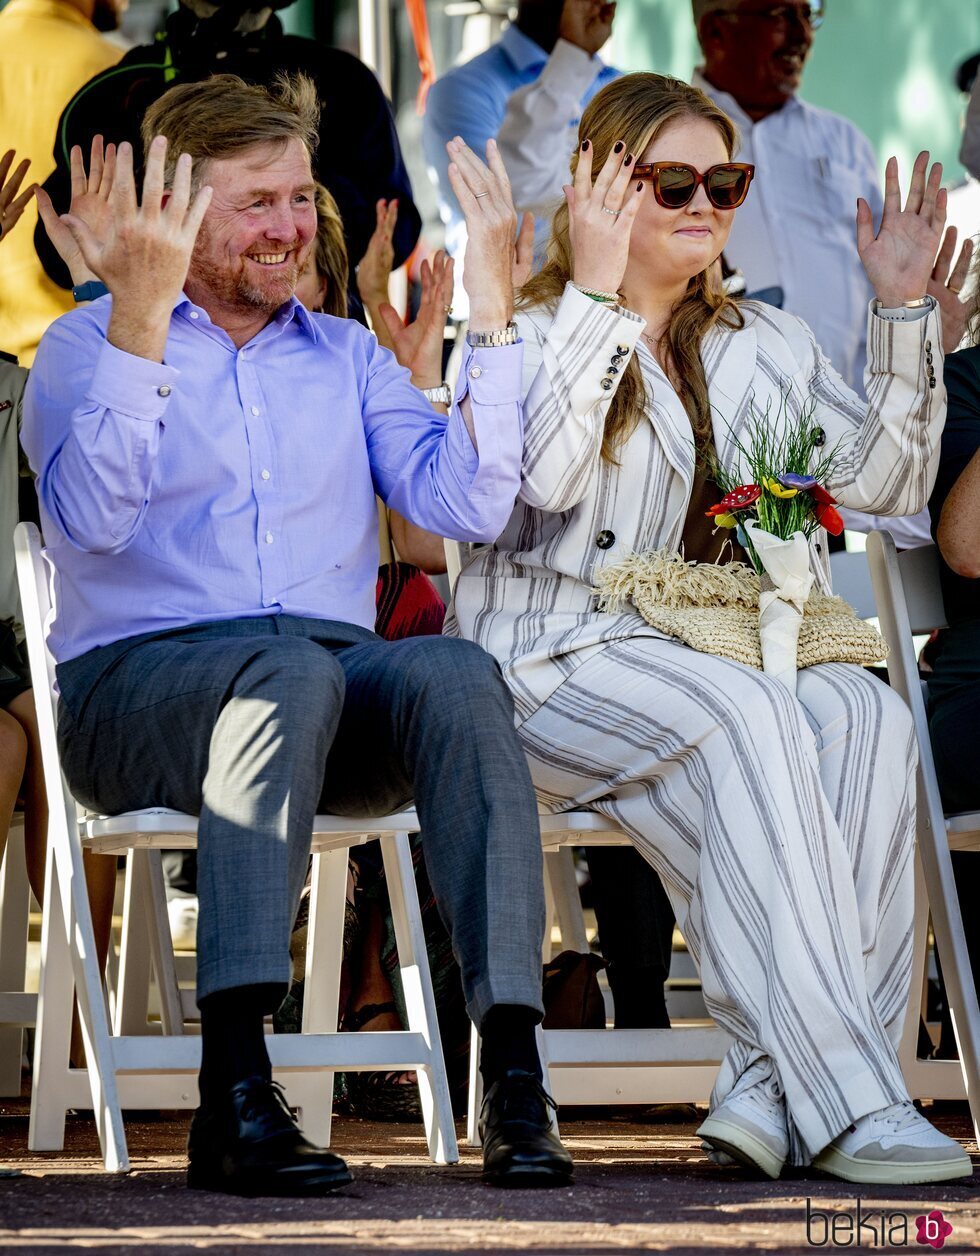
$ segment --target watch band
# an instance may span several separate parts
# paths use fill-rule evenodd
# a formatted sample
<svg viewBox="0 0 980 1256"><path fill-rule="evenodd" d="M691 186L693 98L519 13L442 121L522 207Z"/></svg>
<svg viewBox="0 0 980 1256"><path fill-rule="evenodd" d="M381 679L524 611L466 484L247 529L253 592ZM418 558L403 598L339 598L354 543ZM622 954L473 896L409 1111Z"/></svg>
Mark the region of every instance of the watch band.
<svg viewBox="0 0 980 1256"><path fill-rule="evenodd" d="M906 302L897 307L885 307L876 299L874 309L876 315L888 321L908 321L920 318L926 310L932 307L932 297L925 296Z"/></svg>
<svg viewBox="0 0 980 1256"><path fill-rule="evenodd" d="M421 389L423 394L430 403L441 404L448 406L452 404L452 391L450 386L447 382L443 382L439 387Z"/></svg>
<svg viewBox="0 0 980 1256"><path fill-rule="evenodd" d="M506 328L480 332L467 331L466 340L469 346L475 348L481 348L500 347L516 343L518 339L516 323L511 321Z"/></svg>
<svg viewBox="0 0 980 1256"><path fill-rule="evenodd" d="M90 280L85 283L72 288L72 296L76 303L93 301L108 293L108 289L105 284L97 280Z"/></svg>

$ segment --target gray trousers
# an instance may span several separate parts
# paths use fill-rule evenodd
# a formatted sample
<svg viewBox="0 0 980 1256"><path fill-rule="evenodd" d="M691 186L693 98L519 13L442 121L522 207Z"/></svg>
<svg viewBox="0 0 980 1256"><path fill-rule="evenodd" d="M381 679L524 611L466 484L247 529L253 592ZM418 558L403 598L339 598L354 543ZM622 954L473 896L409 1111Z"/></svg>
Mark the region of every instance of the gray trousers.
<svg viewBox="0 0 980 1256"><path fill-rule="evenodd" d="M512 701L494 660L472 643L430 636L388 643L356 625L281 616L213 623L121 641L59 665L59 739L66 777L80 802L107 814L156 805L199 815L198 997L242 985L289 982L289 935L305 876L315 813L381 815L415 799L423 832L427 871L460 967L468 1011L477 1025L493 1004L519 1004L541 1009L540 948L544 925L542 862L536 805L526 760L514 731Z"/></svg>

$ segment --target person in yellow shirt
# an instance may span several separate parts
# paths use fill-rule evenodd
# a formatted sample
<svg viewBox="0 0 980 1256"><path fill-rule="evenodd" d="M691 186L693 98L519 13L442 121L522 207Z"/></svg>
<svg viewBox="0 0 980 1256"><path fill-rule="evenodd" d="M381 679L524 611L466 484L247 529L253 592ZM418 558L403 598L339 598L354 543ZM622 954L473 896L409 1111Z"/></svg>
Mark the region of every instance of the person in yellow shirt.
<svg viewBox="0 0 980 1256"><path fill-rule="evenodd" d="M116 64L123 50L106 40L100 32L115 30L129 0L11 0L0 12L0 116L3 120L3 142L31 161L32 174L41 183L54 166L52 140L62 110L73 95L90 78ZM39 339L49 324L73 305L71 294L48 280L34 250L33 235L37 212L32 202L18 231L0 253L0 345L27 366L32 362Z"/></svg>

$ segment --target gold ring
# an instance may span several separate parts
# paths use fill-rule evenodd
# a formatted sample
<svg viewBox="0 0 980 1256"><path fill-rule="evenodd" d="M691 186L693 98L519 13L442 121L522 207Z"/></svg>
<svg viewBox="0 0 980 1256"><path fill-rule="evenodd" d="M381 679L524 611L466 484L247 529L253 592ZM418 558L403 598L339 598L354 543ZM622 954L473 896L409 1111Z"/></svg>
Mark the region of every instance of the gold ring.
<svg viewBox="0 0 980 1256"><path fill-rule="evenodd" d="M489 195L489 191L485 191L480 193L474 193L474 196L478 199Z"/></svg>
<svg viewBox="0 0 980 1256"><path fill-rule="evenodd" d="M452 310L452 305L445 305L443 308L446 315L451 314Z"/></svg>
<svg viewBox="0 0 980 1256"><path fill-rule="evenodd" d="M962 291L962 287L954 287L950 282L947 286L949 291L957 295Z"/></svg>

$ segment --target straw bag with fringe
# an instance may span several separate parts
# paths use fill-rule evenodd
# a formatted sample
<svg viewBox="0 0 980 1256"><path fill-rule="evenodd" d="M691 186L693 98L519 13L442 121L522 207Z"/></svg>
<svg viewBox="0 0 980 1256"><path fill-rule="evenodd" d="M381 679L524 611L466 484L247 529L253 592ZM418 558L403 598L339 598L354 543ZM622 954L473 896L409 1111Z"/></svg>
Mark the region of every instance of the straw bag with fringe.
<svg viewBox="0 0 980 1256"><path fill-rule="evenodd" d="M722 564L688 562L677 552L663 549L642 554L633 554L597 573L598 609L621 612L630 601L650 625L701 652L712 653L761 670L763 666L759 628L759 575L742 561ZM800 669L821 663L838 662L873 665L887 658L888 646L877 631L859 618L843 599L813 590L805 604L797 652L797 665Z"/></svg>

